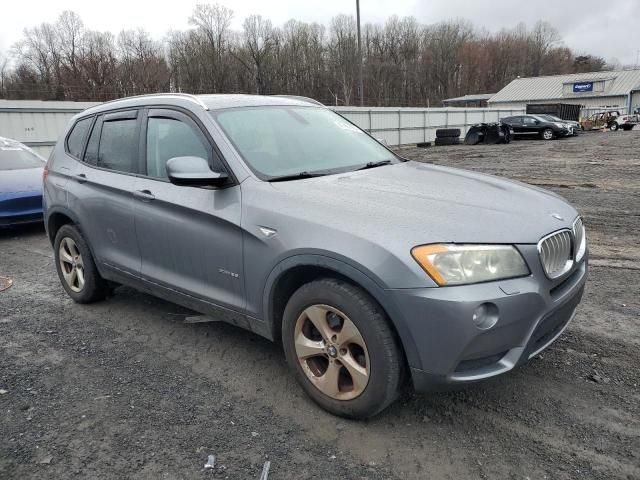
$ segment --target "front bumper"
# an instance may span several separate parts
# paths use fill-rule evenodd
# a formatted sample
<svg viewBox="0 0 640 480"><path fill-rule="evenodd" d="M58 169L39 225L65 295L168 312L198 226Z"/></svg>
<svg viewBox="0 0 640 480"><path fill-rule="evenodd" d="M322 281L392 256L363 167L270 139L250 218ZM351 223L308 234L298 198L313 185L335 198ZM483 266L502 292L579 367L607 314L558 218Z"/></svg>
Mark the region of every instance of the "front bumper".
<svg viewBox="0 0 640 480"><path fill-rule="evenodd" d="M416 360L410 365L414 386L417 391L435 390L477 381L504 373L526 362L546 348L558 338L570 322L581 299L587 275L587 256L560 279L550 280L544 275L535 245L518 245L531 270L531 275L515 279L464 286L390 290L406 328L417 351ZM481 303L491 302L497 308L498 320L492 328L480 330L471 319L474 311Z"/></svg>

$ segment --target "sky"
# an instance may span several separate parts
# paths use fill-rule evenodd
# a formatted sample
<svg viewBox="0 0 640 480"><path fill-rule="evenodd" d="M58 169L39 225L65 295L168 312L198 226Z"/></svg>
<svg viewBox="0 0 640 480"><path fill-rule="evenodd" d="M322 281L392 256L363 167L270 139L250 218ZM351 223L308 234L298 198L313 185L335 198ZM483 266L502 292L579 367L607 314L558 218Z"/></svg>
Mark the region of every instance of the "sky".
<svg viewBox="0 0 640 480"><path fill-rule="evenodd" d="M564 44L579 53L589 53L603 57L606 61L616 60L623 64L636 64L640 48L640 0L562 0L553 2L516 0L360 0L362 22L383 22L391 15L405 16L413 15L422 23L430 24L449 19L462 18L470 21L476 26L492 31L513 27L522 21L531 26L539 19L549 21L560 31ZM202 0L182 0L178 2L155 1L113 0L97 2L86 0L6 0L1 7L0 53L6 56L15 42L20 39L23 29L44 22L54 22L63 10L70 9L79 14L88 28L95 30L118 32L122 29L132 29L142 27L160 40L168 30L189 28L188 19L195 4L206 2ZM242 20L248 15L259 14L270 19L277 26L292 18L328 24L331 17L339 13L355 14L355 0L217 0L234 11L233 27L240 31Z"/></svg>

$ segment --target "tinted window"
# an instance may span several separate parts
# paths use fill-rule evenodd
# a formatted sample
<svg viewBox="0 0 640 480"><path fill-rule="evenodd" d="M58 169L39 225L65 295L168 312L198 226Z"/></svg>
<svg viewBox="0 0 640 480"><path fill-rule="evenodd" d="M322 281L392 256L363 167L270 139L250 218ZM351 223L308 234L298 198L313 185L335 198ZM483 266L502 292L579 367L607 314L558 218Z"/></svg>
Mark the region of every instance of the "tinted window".
<svg viewBox="0 0 640 480"><path fill-rule="evenodd" d="M39 157L34 153L18 144L4 144L0 143L0 171L7 170L14 170L44 167L45 164L44 160Z"/></svg>
<svg viewBox="0 0 640 480"><path fill-rule="evenodd" d="M524 119L523 120L525 125L534 125L536 121L536 119L531 117L524 117Z"/></svg>
<svg viewBox="0 0 640 480"><path fill-rule="evenodd" d="M189 125L176 119L168 118L152 117L148 119L147 132L147 144L146 157L147 175L160 178L167 178L166 161L172 158L182 156L194 156L208 159L208 148L201 136Z"/></svg>
<svg viewBox="0 0 640 480"><path fill-rule="evenodd" d="M85 139L93 118L88 118L78 121L73 127L71 132L67 138L67 152L76 157L79 158L81 157Z"/></svg>
<svg viewBox="0 0 640 480"><path fill-rule="evenodd" d="M522 124L522 120L521 117L510 117L503 120L505 123L514 124Z"/></svg>
<svg viewBox="0 0 640 480"><path fill-rule="evenodd" d="M118 171L133 173L137 171L138 146L137 123L137 119L124 119L122 120L104 121L102 126L98 157L97 166Z"/></svg>

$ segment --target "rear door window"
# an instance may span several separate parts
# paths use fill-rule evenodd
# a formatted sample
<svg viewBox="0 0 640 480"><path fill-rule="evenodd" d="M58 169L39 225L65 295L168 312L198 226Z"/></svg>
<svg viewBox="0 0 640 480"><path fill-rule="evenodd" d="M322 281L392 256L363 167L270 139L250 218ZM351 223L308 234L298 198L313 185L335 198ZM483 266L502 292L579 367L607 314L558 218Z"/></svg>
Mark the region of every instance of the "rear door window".
<svg viewBox="0 0 640 480"><path fill-rule="evenodd" d="M138 169L138 159L139 145L137 112L125 112L105 115L102 122L98 151L97 166L103 168L128 173L136 173Z"/></svg>
<svg viewBox="0 0 640 480"><path fill-rule="evenodd" d="M73 156L77 158L81 158L84 147L85 140L93 119L93 117L89 117L76 122L67 138L66 145L66 151Z"/></svg>

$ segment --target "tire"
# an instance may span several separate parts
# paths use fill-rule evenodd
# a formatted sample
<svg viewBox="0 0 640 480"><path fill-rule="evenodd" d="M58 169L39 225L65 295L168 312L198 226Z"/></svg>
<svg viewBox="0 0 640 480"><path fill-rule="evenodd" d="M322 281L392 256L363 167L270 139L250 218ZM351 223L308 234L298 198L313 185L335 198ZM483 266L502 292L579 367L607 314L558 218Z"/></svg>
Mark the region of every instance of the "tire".
<svg viewBox="0 0 640 480"><path fill-rule="evenodd" d="M512 140L510 130L509 128L503 128L504 136L504 142L505 144L509 144L511 141Z"/></svg>
<svg viewBox="0 0 640 480"><path fill-rule="evenodd" d="M444 129L437 129L436 132L436 138L459 137L460 137L461 133L461 130L457 128L446 128Z"/></svg>
<svg viewBox="0 0 640 480"><path fill-rule="evenodd" d="M290 297L284 312L282 330L282 341L287 362L296 379L313 401L332 414L343 417L358 419L368 418L382 411L396 399L404 383L404 357L398 341L382 308L363 290L342 280L325 278L303 285ZM345 324L349 326L349 342L342 342L341 337ZM332 328L330 322L338 322ZM340 379L331 383L332 378ZM313 345L308 350L305 345ZM333 376L328 373L338 371ZM358 373L354 377L349 372ZM317 323L323 330L316 328Z"/></svg>
<svg viewBox="0 0 640 480"><path fill-rule="evenodd" d="M617 131L619 127L617 123L616 122L612 122L609 126L609 129L612 131Z"/></svg>
<svg viewBox="0 0 640 480"><path fill-rule="evenodd" d="M480 134L477 132L468 132L465 138L464 143L467 145L476 145L481 142L482 139Z"/></svg>
<svg viewBox="0 0 640 480"><path fill-rule="evenodd" d="M460 144L460 140L459 137L437 137L435 140L435 145L437 146L452 145L456 145Z"/></svg>
<svg viewBox="0 0 640 480"><path fill-rule="evenodd" d="M107 283L103 280L99 273L87 244L79 230L76 226L67 224L62 226L56 234L54 242L54 254L57 272L62 285L69 296L77 303L89 303L104 299L109 290ZM63 251L67 254L66 258L61 258ZM75 278L72 274L75 269Z"/></svg>
<svg viewBox="0 0 640 480"><path fill-rule="evenodd" d="M554 139L555 135L552 129L548 128L545 128L541 133L541 138L544 140L550 140Z"/></svg>

